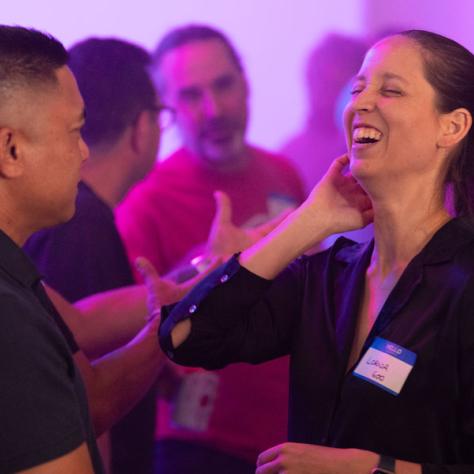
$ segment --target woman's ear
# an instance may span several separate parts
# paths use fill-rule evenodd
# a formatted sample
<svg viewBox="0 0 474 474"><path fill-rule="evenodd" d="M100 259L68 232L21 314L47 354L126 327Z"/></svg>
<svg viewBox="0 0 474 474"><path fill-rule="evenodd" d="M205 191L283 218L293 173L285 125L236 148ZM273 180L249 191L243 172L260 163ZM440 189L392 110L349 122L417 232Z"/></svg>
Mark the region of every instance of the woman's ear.
<svg viewBox="0 0 474 474"><path fill-rule="evenodd" d="M456 145L462 141L469 131L472 125L472 115L466 108L459 108L441 116L441 134L438 140L438 146L441 148L449 148Z"/></svg>
<svg viewBox="0 0 474 474"><path fill-rule="evenodd" d="M15 131L8 127L0 127L0 176L7 178L14 178L22 174L23 170L23 166L20 154L20 148L17 139L17 135Z"/></svg>

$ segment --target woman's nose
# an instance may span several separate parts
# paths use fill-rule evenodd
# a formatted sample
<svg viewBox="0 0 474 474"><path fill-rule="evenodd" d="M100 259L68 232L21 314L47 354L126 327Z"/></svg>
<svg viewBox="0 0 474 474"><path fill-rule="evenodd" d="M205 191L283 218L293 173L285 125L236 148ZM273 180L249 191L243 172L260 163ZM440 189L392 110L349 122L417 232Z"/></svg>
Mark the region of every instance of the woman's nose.
<svg viewBox="0 0 474 474"><path fill-rule="evenodd" d="M370 111L375 108L376 100L376 95L374 91L369 88L365 88L353 94L350 103L350 107L355 111Z"/></svg>

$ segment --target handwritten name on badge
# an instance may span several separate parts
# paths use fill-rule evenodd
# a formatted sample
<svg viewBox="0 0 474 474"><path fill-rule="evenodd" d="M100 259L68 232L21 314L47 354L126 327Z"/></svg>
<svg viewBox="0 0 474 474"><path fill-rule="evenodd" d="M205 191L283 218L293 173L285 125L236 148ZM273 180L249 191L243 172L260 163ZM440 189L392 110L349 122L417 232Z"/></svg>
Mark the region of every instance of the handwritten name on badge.
<svg viewBox="0 0 474 474"><path fill-rule="evenodd" d="M354 375L371 383L385 390L394 395L398 395L402 388L415 363L417 357L415 353L396 344L382 338L377 337L361 359L354 371Z"/></svg>

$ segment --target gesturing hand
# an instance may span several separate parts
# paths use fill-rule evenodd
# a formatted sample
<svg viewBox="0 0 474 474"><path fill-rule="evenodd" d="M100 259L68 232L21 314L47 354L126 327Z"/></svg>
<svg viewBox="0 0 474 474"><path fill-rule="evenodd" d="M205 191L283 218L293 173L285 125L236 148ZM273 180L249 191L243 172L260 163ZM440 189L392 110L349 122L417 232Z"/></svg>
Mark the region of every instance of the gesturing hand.
<svg viewBox="0 0 474 474"><path fill-rule="evenodd" d="M206 253L215 256L226 258L237 252L241 251L251 246L274 229L289 214L290 208L267 222L258 226L250 228L238 227L233 224L232 219L232 209L230 199L224 192L216 191L214 194L216 205L216 211L208 238L207 249Z"/></svg>
<svg viewBox="0 0 474 474"><path fill-rule="evenodd" d="M145 257L138 257L135 262L136 267L142 277L147 290L147 299L148 313L151 318L159 313L161 306L175 303L182 299L192 288L217 267L220 262L219 258L212 260L206 270L191 279L179 284L166 278L160 276L152 264Z"/></svg>

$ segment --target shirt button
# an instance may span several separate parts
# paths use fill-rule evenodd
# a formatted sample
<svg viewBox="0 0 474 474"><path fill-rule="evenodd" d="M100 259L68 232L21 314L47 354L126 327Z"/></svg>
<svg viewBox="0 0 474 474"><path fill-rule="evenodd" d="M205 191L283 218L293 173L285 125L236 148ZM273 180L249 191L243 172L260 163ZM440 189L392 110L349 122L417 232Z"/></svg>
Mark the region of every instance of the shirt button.
<svg viewBox="0 0 474 474"><path fill-rule="evenodd" d="M189 313L192 314L197 310L197 305L194 304L190 306L188 310Z"/></svg>
<svg viewBox="0 0 474 474"><path fill-rule="evenodd" d="M228 274L225 274L221 276L220 281L222 283L226 283L224 282L228 281L229 277Z"/></svg>

